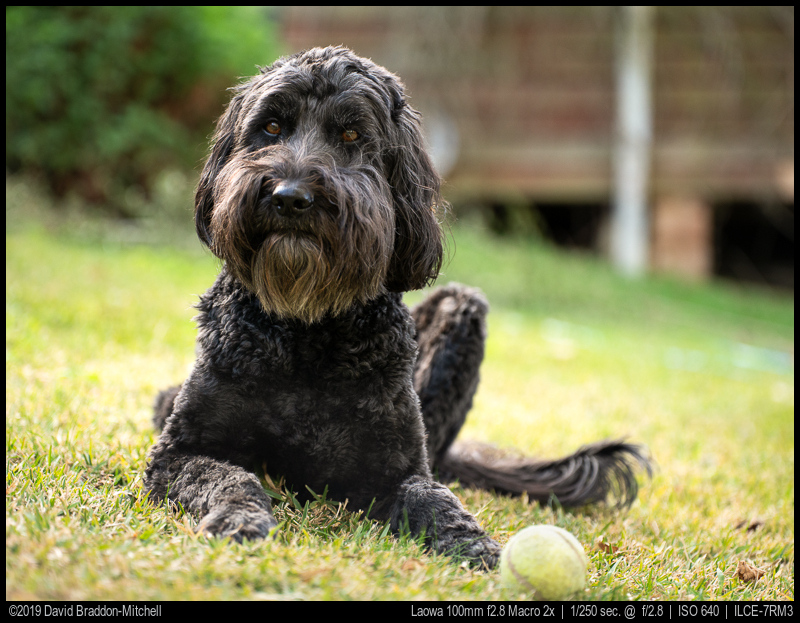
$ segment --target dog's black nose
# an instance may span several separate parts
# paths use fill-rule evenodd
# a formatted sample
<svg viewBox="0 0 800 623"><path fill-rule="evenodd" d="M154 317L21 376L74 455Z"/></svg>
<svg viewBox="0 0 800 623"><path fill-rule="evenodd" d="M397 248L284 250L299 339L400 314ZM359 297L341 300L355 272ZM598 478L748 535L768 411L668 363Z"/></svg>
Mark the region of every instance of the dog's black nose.
<svg viewBox="0 0 800 623"><path fill-rule="evenodd" d="M276 210L279 215L289 217L297 216L303 213L311 207L313 203L313 196L307 187L301 183L293 182L282 182L277 185L272 194L271 200L271 204Z"/></svg>

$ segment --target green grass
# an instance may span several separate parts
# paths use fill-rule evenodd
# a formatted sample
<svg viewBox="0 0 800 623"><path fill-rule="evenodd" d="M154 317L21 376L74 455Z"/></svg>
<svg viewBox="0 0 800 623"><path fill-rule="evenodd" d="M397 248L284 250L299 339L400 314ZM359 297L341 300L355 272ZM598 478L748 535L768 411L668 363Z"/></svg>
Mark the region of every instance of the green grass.
<svg viewBox="0 0 800 623"><path fill-rule="evenodd" d="M586 599L794 599L794 310L792 298L763 291L719 285L687 285L666 279L624 280L598 261L526 242L500 242L471 227L454 229L455 254L443 277L482 286L493 306L482 384L462 436L533 454L554 456L599 438L625 436L648 445L658 466L652 481L643 481L639 499L626 514L595 507L574 513L457 487L454 492L501 544L525 525L550 522L571 531L584 545L591 561ZM498 574L470 570L425 552L414 540L393 537L384 527L323 499L302 508L286 493L275 502L280 529L276 540L239 545L193 534L194 518L142 499L141 477L153 435L149 408L157 389L183 379L193 360L193 302L214 278L218 264L202 251L128 244L111 234L74 233L62 225L41 225L7 211L6 292L6 599L501 599L519 597L501 589ZM766 572L755 584L734 577L738 561L748 561Z"/></svg>

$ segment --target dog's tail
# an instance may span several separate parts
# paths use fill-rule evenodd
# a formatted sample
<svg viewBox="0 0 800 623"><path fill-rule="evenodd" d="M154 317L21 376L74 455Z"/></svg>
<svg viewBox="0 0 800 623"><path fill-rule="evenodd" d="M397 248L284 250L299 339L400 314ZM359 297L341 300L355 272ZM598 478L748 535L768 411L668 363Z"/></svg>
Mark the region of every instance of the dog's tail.
<svg viewBox="0 0 800 623"><path fill-rule="evenodd" d="M555 460L541 461L509 456L494 448L481 444L455 444L434 466L440 478L447 481L458 480L463 486L472 486L512 495L527 493L529 499L547 503L554 498L563 506L574 506L613 500L619 506L631 506L639 490L635 474L637 466L643 468L652 476L652 466L644 447L619 440L607 440L582 447L572 455Z"/></svg>

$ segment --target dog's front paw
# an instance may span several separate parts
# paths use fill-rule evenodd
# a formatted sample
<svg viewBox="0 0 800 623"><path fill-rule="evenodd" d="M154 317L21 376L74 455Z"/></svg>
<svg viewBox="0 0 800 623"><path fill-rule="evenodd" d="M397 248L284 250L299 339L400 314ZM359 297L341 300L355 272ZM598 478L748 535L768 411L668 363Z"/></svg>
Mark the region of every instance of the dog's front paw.
<svg viewBox="0 0 800 623"><path fill-rule="evenodd" d="M265 539L271 530L277 526L277 522L269 511L259 508L251 508L234 505L224 505L215 508L203 517L197 529L198 532L208 535L222 537L229 537L233 540L241 543L244 539L251 540Z"/></svg>
<svg viewBox="0 0 800 623"><path fill-rule="evenodd" d="M495 568L498 563L500 558L501 548L499 544L488 536L483 536L476 538L466 539L447 549L446 553L460 559L466 559L472 567L491 569Z"/></svg>

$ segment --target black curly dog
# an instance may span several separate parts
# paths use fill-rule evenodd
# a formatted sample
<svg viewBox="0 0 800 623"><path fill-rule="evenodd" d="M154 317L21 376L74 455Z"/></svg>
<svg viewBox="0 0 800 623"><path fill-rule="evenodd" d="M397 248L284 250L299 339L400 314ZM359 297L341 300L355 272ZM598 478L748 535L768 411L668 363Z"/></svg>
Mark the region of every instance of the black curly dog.
<svg viewBox="0 0 800 623"><path fill-rule="evenodd" d="M649 466L638 445L603 441L557 461L540 462L503 458L485 448L452 446L471 406L484 349L487 302L478 291L454 284L437 290L411 312L402 302L401 293L428 285L437 277L442 261L440 179L423 147L419 114L407 103L402 82L388 71L340 47L314 49L282 59L238 87L217 128L212 149L196 192L195 217L198 236L224 264L215 284L199 299L197 361L187 381L158 395L155 422L163 431L151 452L144 483L154 500L171 499L202 518L198 530L236 540L263 538L276 526L269 499L254 471L262 467L272 478L282 477L302 497L327 490L329 497L391 524L392 530L422 534L431 549L493 568L501 550L437 477L545 501L555 498L563 505L580 505L612 497L627 504L636 496L635 465Z"/></svg>

